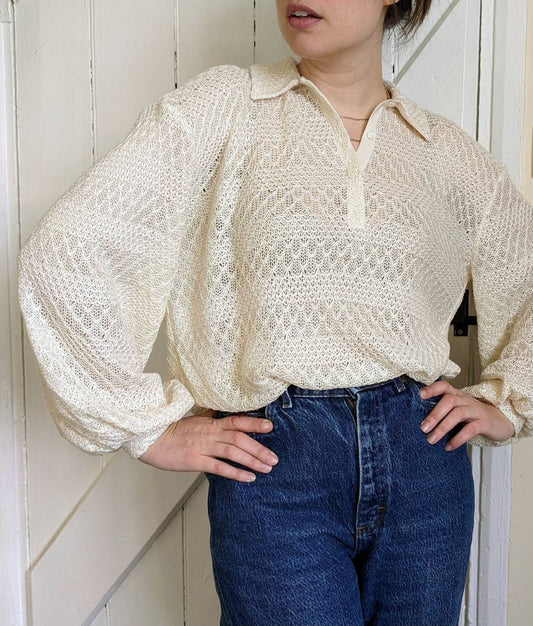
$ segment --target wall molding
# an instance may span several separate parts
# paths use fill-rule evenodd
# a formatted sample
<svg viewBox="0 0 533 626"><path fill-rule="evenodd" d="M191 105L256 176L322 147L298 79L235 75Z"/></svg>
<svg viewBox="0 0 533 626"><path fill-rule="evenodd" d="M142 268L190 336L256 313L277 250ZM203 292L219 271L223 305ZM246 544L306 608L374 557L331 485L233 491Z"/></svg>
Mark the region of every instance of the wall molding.
<svg viewBox="0 0 533 626"><path fill-rule="evenodd" d="M12 19L12 8L10 0L0 0L0 83L3 87L0 92L0 218L2 226L0 230L0 281L2 292L0 307L0 396L0 506L2 513L0 521L0 623L9 626L18 626L26 624L26 616L28 545L26 478L25 419L23 396L23 372L22 327L18 306L16 276L16 261L20 243L16 125L16 85L14 63L14 25Z"/></svg>
<svg viewBox="0 0 533 626"><path fill-rule="evenodd" d="M510 3L505 0L481 0L480 79L480 98L478 128L478 141L488 149L496 159L504 162L516 185L520 187L523 123L525 64L527 0L520 0ZM478 583L476 602L475 621L468 620L468 624L481 624L485 626L505 626L507 622L508 582L508 567L510 540L511 492L511 445L498 448L483 448L475 451L479 458L479 494L480 498Z"/></svg>

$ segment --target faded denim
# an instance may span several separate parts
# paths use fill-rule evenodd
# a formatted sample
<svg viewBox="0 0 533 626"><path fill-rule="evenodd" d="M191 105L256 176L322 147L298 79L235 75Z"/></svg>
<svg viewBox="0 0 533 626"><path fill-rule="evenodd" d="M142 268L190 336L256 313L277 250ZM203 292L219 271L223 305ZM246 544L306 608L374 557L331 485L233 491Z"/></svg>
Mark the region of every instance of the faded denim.
<svg viewBox="0 0 533 626"><path fill-rule="evenodd" d="M270 433L248 433L276 453L280 460L267 475L256 471L256 481L247 483L205 472L209 482L208 511L211 528L210 543L214 579L221 606L221 626L457 626L470 554L475 505L472 469L466 443L449 453L443 447L462 427L460 423L435 444L429 444L419 425L441 396L423 400L418 393L423 384L405 375L384 382L360 387L314 390L290 385L282 395L264 407L245 414L270 418L274 426ZM230 412L217 411L215 418L227 416ZM226 458L222 460L237 467L244 467Z"/></svg>

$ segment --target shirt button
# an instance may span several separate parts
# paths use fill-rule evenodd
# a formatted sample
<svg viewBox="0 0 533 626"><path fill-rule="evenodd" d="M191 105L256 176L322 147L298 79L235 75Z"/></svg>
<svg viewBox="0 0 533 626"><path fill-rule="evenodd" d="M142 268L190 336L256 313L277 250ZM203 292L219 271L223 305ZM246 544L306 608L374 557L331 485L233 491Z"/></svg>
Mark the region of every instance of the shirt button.
<svg viewBox="0 0 533 626"><path fill-rule="evenodd" d="M375 132L371 130L367 132L367 138L371 140L375 138Z"/></svg>

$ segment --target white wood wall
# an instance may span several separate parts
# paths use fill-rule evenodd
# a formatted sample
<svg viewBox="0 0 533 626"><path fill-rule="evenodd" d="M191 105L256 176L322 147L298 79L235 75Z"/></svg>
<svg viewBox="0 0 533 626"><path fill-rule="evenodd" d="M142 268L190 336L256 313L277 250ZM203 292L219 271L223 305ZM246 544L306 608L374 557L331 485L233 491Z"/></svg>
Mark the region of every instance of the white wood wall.
<svg viewBox="0 0 533 626"><path fill-rule="evenodd" d="M206 507L207 483L201 474L164 472L134 461L121 451L104 457L88 456L60 437L45 407L36 362L23 333L15 295L15 255L41 216L87 167L121 141L144 106L206 68L226 62L242 66L273 61L291 52L279 34L274 0L154 0L149 3L138 0L36 0L0 0L0 74L4 87L0 102L0 146L2 215L0 273L5 298L0 301L0 390L6 399L0 406L1 499L0 532L1 551L0 623L17 625L93 624L110 626L143 624L205 626L218 625L219 607L212 580ZM429 18L410 45L400 51L385 41L383 74L422 105L449 116L485 145L500 138L500 130L490 133L494 121L493 100L497 101L500 121L506 122L501 94L492 92L492 84L520 85L520 68L502 53L507 41L520 50L520 23L502 10L503 0L435 0ZM472 450L472 457L482 510L494 522L485 522L481 533L476 529L462 623L504 626L507 535L508 493L508 450ZM475 340L451 337L454 358L464 370L454 383L466 385L468 373L476 370ZM147 369L166 375L161 332ZM509 121L501 156L512 160L519 132ZM493 50L494 31L504 59L494 64ZM487 548L496 541L501 548L496 555ZM484 568L480 579L477 565L479 554ZM491 508L501 511L495 519Z"/></svg>

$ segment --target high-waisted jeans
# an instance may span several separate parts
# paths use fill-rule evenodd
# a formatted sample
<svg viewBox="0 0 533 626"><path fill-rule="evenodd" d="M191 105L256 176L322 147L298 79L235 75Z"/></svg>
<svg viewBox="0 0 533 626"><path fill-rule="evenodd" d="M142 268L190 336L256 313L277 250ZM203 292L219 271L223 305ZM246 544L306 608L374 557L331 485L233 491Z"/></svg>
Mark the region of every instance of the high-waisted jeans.
<svg viewBox="0 0 533 626"><path fill-rule="evenodd" d="M435 444L430 444L418 425L442 396L422 400L418 390L424 385L405 375L380 383L356 387L315 390L290 385L277 399L260 409L244 413L272 420L274 429L267 433L247 433L277 454L279 461L268 474L255 471L256 481L248 483L206 472L209 483L208 512L211 530L210 543L214 580L221 607L221 626L457 626L470 556L475 504L472 468L466 444L447 452L443 446L462 428L461 422ZM221 418L232 413L219 410L214 417ZM228 459L222 459L238 468L244 467Z"/></svg>

